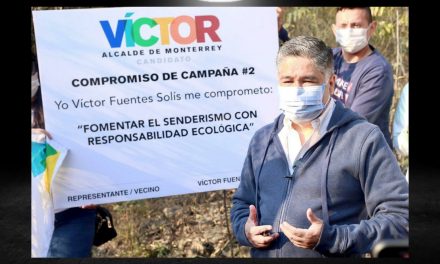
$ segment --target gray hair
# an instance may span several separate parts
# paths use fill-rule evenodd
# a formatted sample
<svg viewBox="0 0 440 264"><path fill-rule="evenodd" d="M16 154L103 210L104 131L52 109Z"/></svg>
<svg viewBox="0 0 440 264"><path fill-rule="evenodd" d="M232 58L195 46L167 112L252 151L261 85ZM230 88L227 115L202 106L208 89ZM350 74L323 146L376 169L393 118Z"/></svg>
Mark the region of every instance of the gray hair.
<svg viewBox="0 0 440 264"><path fill-rule="evenodd" d="M332 51L323 41L319 39L314 37L304 36L297 36L284 43L283 46L279 49L276 62L278 68L282 60L286 57L292 56L297 57L304 57L308 58L313 61L316 68L324 75L327 80L334 73L333 66L333 55Z"/></svg>

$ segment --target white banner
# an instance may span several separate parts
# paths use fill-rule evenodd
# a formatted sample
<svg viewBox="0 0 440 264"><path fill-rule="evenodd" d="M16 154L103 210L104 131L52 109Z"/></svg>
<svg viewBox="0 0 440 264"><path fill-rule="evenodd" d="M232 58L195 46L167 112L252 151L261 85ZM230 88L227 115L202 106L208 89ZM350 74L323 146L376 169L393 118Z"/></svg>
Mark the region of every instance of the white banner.
<svg viewBox="0 0 440 264"><path fill-rule="evenodd" d="M275 58L278 48L277 19L274 7L156 7L128 7L73 10L34 11L33 15L46 127L56 140L68 148L70 153L59 172L53 186L54 207L58 209L88 204L96 204L233 188L238 187L240 174L250 140L255 131L273 120L279 112L277 99Z"/></svg>

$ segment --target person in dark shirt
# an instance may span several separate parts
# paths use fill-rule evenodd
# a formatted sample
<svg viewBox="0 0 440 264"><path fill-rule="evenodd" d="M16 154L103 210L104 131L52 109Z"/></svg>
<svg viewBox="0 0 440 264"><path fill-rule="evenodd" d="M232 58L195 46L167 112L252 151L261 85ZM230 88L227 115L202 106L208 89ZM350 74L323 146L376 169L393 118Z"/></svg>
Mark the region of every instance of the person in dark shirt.
<svg viewBox="0 0 440 264"><path fill-rule="evenodd" d="M392 147L391 135L389 129L390 110L394 93L393 86L394 83L392 67L384 57L369 42L377 27L377 22L373 20L370 7L339 7L337 10L335 24L332 25L333 32L340 47L333 48L334 72L336 75L335 90L332 96L342 102L345 106L358 113L372 123L378 126L384 135L389 146ZM279 38L285 41L288 37L284 28L279 29ZM278 22L279 25L283 23Z"/></svg>
<svg viewBox="0 0 440 264"><path fill-rule="evenodd" d="M389 146L392 147L391 136L389 130L389 120L393 94L393 73L391 65L388 62L369 42L376 29L377 23L373 20L370 7L338 7L336 15L335 25L331 25L337 41L341 47L333 49L334 63L334 68L336 76L335 89L333 97L339 99L347 107L365 117L369 122L377 125L381 130Z"/></svg>
<svg viewBox="0 0 440 264"><path fill-rule="evenodd" d="M331 98L335 83L332 50L322 41L313 37L299 36L291 39L280 48L277 59L279 100L282 113L271 123L259 129L251 140L243 167L239 186L233 197L233 205L231 209L231 221L238 243L251 247L251 257L318 257L361 256L371 251L375 245L385 239L407 241L409 229L408 218L408 185L403 176L396 159L379 128L368 122L358 114L347 108L338 100Z"/></svg>

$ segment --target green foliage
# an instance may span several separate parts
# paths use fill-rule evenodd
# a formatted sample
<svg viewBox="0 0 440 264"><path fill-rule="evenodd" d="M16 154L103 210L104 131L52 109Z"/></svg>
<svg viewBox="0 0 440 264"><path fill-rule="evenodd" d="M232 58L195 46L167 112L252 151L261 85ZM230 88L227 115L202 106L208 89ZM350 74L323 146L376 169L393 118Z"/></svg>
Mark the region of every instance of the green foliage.
<svg viewBox="0 0 440 264"><path fill-rule="evenodd" d="M331 31L331 25L334 21L335 12L335 8L323 7L288 7L284 9L284 22L283 26L289 32L289 36L293 36L306 35L316 37L322 40L330 46L335 46L336 44L334 37Z"/></svg>

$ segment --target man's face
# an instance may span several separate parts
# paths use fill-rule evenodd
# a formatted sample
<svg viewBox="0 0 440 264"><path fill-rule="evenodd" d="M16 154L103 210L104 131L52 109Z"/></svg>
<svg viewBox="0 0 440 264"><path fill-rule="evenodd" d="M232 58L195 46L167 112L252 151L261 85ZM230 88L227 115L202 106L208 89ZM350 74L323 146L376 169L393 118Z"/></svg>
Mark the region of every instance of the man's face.
<svg viewBox="0 0 440 264"><path fill-rule="evenodd" d="M328 80L324 80L324 74L319 71L315 66L313 62L309 59L304 57L289 56L284 58L280 63L278 67L278 75L279 85L286 89L290 87L302 87L306 89L308 85L309 86L317 86L321 85L325 82L326 87L323 98L323 103L327 102L330 95L329 88L332 92L334 81L334 77L330 78L330 82L327 83Z"/></svg>
<svg viewBox="0 0 440 264"><path fill-rule="evenodd" d="M358 9L354 8L356 9L344 9L336 13L336 27L340 29L349 28L367 28L369 24L368 19L367 12L362 9Z"/></svg>
<svg viewBox="0 0 440 264"><path fill-rule="evenodd" d="M332 31L336 37L336 29L341 29L354 28L352 29L361 28L368 28L369 24L370 26L367 32L367 39L370 39L374 32L376 28L376 23L374 20L370 25L367 12L363 9L354 8L356 9L344 9L336 13L336 23L332 25Z"/></svg>

